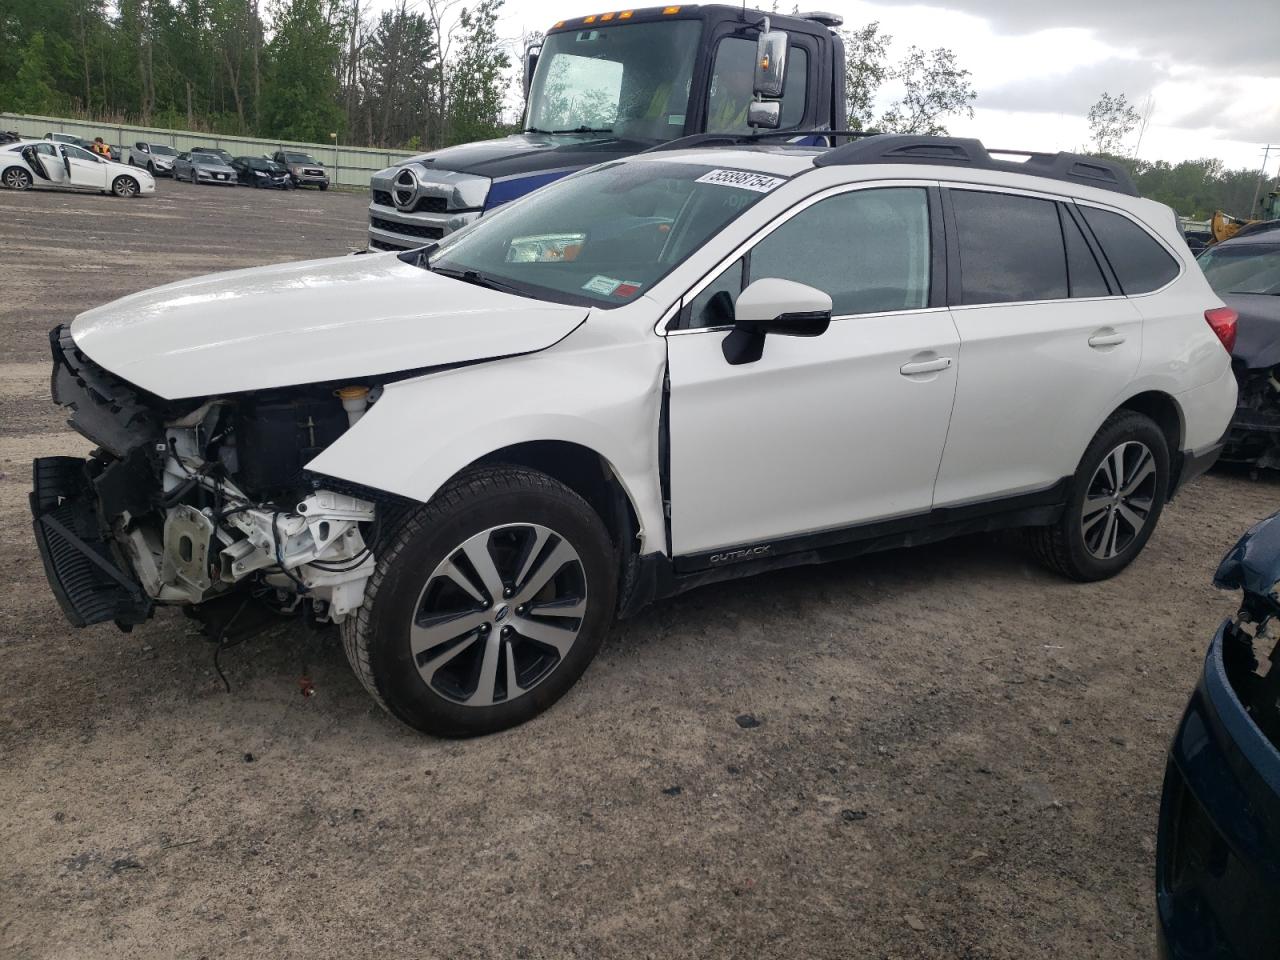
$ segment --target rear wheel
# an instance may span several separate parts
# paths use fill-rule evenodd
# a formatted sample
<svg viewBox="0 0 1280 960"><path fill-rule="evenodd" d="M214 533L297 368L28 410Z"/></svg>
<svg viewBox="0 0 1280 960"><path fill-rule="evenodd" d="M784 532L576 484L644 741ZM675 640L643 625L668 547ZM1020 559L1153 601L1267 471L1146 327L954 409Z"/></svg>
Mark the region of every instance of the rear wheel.
<svg viewBox="0 0 1280 960"><path fill-rule="evenodd" d="M580 496L547 476L519 467L491 467L471 472L450 483L431 502L407 517L381 554L362 607L342 624L344 647L355 672L375 699L394 716L420 730L444 736L469 736L497 731L527 721L556 702L576 681L596 654L614 615L616 581L611 542L600 518Z"/></svg>
<svg viewBox="0 0 1280 960"><path fill-rule="evenodd" d="M1107 420L1089 445L1074 476L1066 508L1057 524L1028 531L1030 544L1042 562L1063 575L1081 581L1103 580L1121 571L1140 553L1153 531L1164 506L1169 484L1169 452L1163 432L1149 417L1133 411L1120 411Z"/></svg>
<svg viewBox="0 0 1280 960"><path fill-rule="evenodd" d="M33 179L31 175L27 170L17 167L10 167L4 171L2 181L7 188L17 190L25 190L30 188L33 184Z"/></svg>
<svg viewBox="0 0 1280 960"><path fill-rule="evenodd" d="M139 186L137 181L133 177L126 175L122 175L117 177L113 182L112 187L112 191L116 196L128 198L137 196L139 192Z"/></svg>

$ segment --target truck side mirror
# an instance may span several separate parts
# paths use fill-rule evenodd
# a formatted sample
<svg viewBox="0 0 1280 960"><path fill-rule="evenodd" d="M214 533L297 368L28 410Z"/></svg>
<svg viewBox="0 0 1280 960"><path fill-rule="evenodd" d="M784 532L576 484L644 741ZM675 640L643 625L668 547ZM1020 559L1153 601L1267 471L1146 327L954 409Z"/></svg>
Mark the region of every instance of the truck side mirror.
<svg viewBox="0 0 1280 960"><path fill-rule="evenodd" d="M523 92L527 102L532 81L541 50L541 44L528 46L525 51L523 65Z"/></svg>
<svg viewBox="0 0 1280 960"><path fill-rule="evenodd" d="M777 98L783 96L788 45L788 36L785 31L773 30L764 30L758 39L753 81L754 92L758 97Z"/></svg>
<svg viewBox="0 0 1280 960"><path fill-rule="evenodd" d="M747 125L754 128L777 129L780 124L781 102L776 100L764 100L760 101L753 101L748 105L747 120Z"/></svg>

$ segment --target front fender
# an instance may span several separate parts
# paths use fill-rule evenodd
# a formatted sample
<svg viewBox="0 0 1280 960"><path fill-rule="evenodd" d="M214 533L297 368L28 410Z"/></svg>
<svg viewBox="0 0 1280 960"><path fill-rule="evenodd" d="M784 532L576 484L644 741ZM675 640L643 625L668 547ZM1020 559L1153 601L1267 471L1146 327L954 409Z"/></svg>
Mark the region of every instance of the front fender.
<svg viewBox="0 0 1280 960"><path fill-rule="evenodd" d="M666 345L657 337L579 349L564 343L539 353L463 367L389 385L357 424L307 466L308 470L426 502L454 475L487 455L511 445L535 441L562 441L586 447L601 456L610 466L631 501L640 522L642 552L665 551L666 543L658 465L658 434Z"/></svg>

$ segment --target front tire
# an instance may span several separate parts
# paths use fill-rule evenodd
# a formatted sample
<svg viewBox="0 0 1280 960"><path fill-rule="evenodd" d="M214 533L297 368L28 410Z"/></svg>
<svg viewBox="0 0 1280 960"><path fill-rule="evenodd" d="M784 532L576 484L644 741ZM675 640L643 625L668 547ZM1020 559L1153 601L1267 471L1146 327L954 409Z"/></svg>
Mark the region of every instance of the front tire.
<svg viewBox="0 0 1280 960"><path fill-rule="evenodd" d="M129 198L136 197L139 192L139 184L134 178L126 175L120 175L112 182L112 192L116 197Z"/></svg>
<svg viewBox="0 0 1280 960"><path fill-rule="evenodd" d="M1137 557L1150 537L1161 514L1169 487L1169 452L1164 433L1148 416L1124 409L1111 416L1096 433L1074 474L1066 506L1058 523L1028 531L1029 544L1042 563L1066 577L1080 581L1096 581L1116 575Z"/></svg>
<svg viewBox="0 0 1280 960"><path fill-rule="evenodd" d="M327 182L318 184L320 191L327 191L329 185Z"/></svg>
<svg viewBox="0 0 1280 960"><path fill-rule="evenodd" d="M2 179L5 187L16 190L26 190L31 188L33 184L33 179L31 175L27 170L17 167L10 167L4 171Z"/></svg>
<svg viewBox="0 0 1280 960"><path fill-rule="evenodd" d="M344 647L357 676L377 701L394 716L418 730L442 736L470 736L490 733L523 723L554 704L578 679L596 654L612 621L616 596L616 573L611 542L600 517L580 496L550 477L525 468L497 466L470 471L448 484L428 504L409 514L386 540L360 609L341 624Z"/></svg>

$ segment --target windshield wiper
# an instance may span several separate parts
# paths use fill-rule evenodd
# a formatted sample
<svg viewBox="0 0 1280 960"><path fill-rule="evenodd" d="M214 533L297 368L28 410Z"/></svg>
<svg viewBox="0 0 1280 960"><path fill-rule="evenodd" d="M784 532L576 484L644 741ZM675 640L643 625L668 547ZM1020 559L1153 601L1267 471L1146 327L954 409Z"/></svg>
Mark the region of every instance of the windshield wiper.
<svg viewBox="0 0 1280 960"><path fill-rule="evenodd" d="M522 132L554 135L559 134L588 133L613 133L612 128L593 128L585 126L581 126L573 129L551 130L545 130L534 127L527 128Z"/></svg>
<svg viewBox="0 0 1280 960"><path fill-rule="evenodd" d="M518 289L512 284L490 277L472 269L454 270L436 267L428 267L432 273L486 288L511 293L519 293Z"/></svg>

